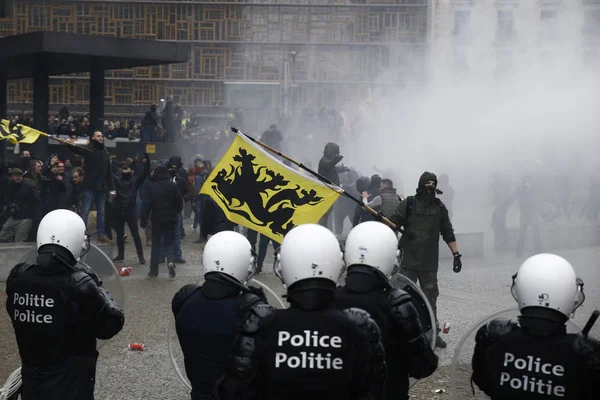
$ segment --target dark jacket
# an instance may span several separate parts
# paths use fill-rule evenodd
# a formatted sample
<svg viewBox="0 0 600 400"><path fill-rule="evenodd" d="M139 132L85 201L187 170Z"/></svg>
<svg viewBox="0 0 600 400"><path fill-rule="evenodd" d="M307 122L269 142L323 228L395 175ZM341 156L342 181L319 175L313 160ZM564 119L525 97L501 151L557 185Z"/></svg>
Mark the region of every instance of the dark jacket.
<svg viewBox="0 0 600 400"><path fill-rule="evenodd" d="M434 174L426 172L421 176L417 190L417 195L408 197L401 202L389 219L399 227L404 227L405 232L400 241L400 245L404 251L401 266L408 269L424 271L437 271L439 258L439 236L441 235L446 243L455 242L454 231L445 205L435 197L435 192L424 187L429 180L437 180ZM409 208L409 198L412 202L412 207Z"/></svg>
<svg viewBox="0 0 600 400"><path fill-rule="evenodd" d="M212 198L204 194L200 196L202 217L201 220L201 232L204 237L215 234L222 231L229 231L234 229L234 224L228 220L226 216L222 210Z"/></svg>
<svg viewBox="0 0 600 400"><path fill-rule="evenodd" d="M203 286L191 285L186 285L176 293L172 301L172 309L175 319L176 331L183 354L186 372L192 386L192 400L201 399L210 399L215 382L223 375L231 346L239 324L243 321L247 311L253 305L265 300L254 294L241 292L239 285L235 285L224 280L219 279L221 274L208 274Z"/></svg>
<svg viewBox="0 0 600 400"><path fill-rule="evenodd" d="M111 191L115 190L111 172L111 158L110 153L105 149L105 145L91 139L90 142L86 147L74 146L68 145L68 149L74 153L80 155L84 158L84 179L81 185L81 190L102 191Z"/></svg>
<svg viewBox="0 0 600 400"><path fill-rule="evenodd" d="M344 400L373 399L381 389L386 376L383 346L381 345L379 328L366 312L360 309L338 310L332 305L334 285L317 279L301 281L291 285L288 295L291 308L281 310L253 307L247 321L239 326L238 337L234 340L225 375L217 387L217 392L224 398L276 400L280 399L299 400L322 398L326 393L329 400ZM304 335L309 330L313 332L311 343L291 343L289 338ZM316 367L310 369L310 357ZM315 337L321 344L314 344ZM328 364L324 358L331 360ZM301 368L300 359L304 364Z"/></svg>
<svg viewBox="0 0 600 400"><path fill-rule="evenodd" d="M161 224L175 224L176 220L176 215L182 211L183 204L183 200L179 192L177 185L171 181L169 174L164 166L160 166L155 169L150 193L149 204L144 207L142 211L141 226L145 227L151 213L152 221Z"/></svg>
<svg viewBox="0 0 600 400"><path fill-rule="evenodd" d="M338 173L341 172L349 171L349 169L343 166L337 167L337 165L343 157L339 153L339 145L332 142L330 142L325 145L323 157L320 159L318 167L318 173L331 181L337 185L341 184L340 183L340 179Z"/></svg>
<svg viewBox="0 0 600 400"><path fill-rule="evenodd" d="M13 268L6 282L7 301L6 308L12 320L22 363L22 398L38 400L93 400L96 361L98 354L96 350L96 339L110 339L122 329L124 322L124 314L121 308L104 288L98 285L96 278L78 266L70 253L57 246L48 245L41 248L36 264L19 264ZM27 295L39 298L36 306L21 299ZM21 295L19 301L13 300ZM38 301L43 298L43 305Z"/></svg>
<svg viewBox="0 0 600 400"><path fill-rule="evenodd" d="M61 204L61 197L65 195L66 190L65 181L57 179L57 175L53 174L49 168L42 177L40 188L40 197L42 202L44 214L59 208Z"/></svg>
<svg viewBox="0 0 600 400"><path fill-rule="evenodd" d="M472 360L473 382L493 400L511 399L518 400L559 398L569 400L594 400L598 398L598 383L600 379L600 343L582 335L568 334L565 325L567 318L555 310L537 307L529 307L523 309L518 321L495 319L480 328L476 334L474 351ZM526 378L529 385L521 385ZM544 392L539 392L540 384ZM513 386L513 380L519 382Z"/></svg>
<svg viewBox="0 0 600 400"><path fill-rule="evenodd" d="M138 190L148 176L149 174L150 163L149 162L144 163L140 162L139 164L143 164L144 168L142 174L139 176L134 176L133 172L127 176L123 175L119 176L113 174L113 177L116 189L116 207L120 215L128 215L128 213L134 211L137 198Z"/></svg>
<svg viewBox="0 0 600 400"><path fill-rule="evenodd" d="M176 183L182 197L185 201L190 200L192 195L189 184L187 178L187 173L183 167L182 161L180 156L172 156L169 160L167 164L167 168L169 171L172 181Z"/></svg>
<svg viewBox="0 0 600 400"><path fill-rule="evenodd" d="M400 289L392 287L389 282L371 267L363 266L351 266L345 279L345 286L337 288L335 298L336 308L341 309L355 307L366 311L381 329L383 343L386 353L386 358L389 378L385 386L386 399L408 399L409 381L408 377L423 378L431 375L437 367L438 359L431 348L430 343L423 331L420 319L411 297L408 293Z"/></svg>
<svg viewBox="0 0 600 400"><path fill-rule="evenodd" d="M17 184L11 180L8 184L8 190L4 193L2 193L4 200L2 203L8 207L12 204L17 204L18 209L14 215L6 215L11 216L16 219L31 219L36 213L38 204L40 200L37 193L33 187L23 181Z"/></svg>

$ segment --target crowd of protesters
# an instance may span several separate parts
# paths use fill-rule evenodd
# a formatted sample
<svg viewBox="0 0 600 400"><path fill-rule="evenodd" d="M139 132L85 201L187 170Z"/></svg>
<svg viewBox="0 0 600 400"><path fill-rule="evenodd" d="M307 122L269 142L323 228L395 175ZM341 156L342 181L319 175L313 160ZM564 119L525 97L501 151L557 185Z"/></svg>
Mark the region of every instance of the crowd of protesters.
<svg viewBox="0 0 600 400"><path fill-rule="evenodd" d="M144 249L137 227L144 229L146 246L152 246L150 276L157 276L158 264L167 261L169 265L185 262L181 248L181 239L185 236L184 219L189 219L191 230L197 233L196 243L205 242L208 236L222 230L233 228L220 209L211 204L212 200L199 192L212 167L211 162L199 155L191 158L186 170L180 156L175 155L165 160L151 160L149 154L138 154L124 160L113 160L104 145L105 138L103 132L95 131L87 145L80 146L69 143L65 138L57 137L72 155L61 160L56 153L45 160L38 159L27 150L22 152L19 160L8 166L7 174L0 180L0 242L21 242L34 241L39 221L48 213L57 209L68 209L78 212L88 227L88 232L95 241L102 243L111 243L116 239L117 255L113 261L123 261L125 257L125 224L134 242L140 264L145 264Z"/></svg>

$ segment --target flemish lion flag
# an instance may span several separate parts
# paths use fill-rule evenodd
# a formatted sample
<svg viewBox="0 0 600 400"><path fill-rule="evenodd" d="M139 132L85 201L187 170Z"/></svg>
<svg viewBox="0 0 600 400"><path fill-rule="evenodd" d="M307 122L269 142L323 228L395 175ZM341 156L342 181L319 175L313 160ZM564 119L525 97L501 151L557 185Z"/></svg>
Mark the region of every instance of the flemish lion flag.
<svg viewBox="0 0 600 400"><path fill-rule="evenodd" d="M21 124L17 124L10 129L10 121L6 120L1 120L0 127L0 140L7 140L14 144L18 143L27 144L32 144L38 139L40 135L48 136L44 133L29 127L25 126Z"/></svg>
<svg viewBox="0 0 600 400"><path fill-rule="evenodd" d="M284 165L277 159L242 135L238 133L232 144L221 160L216 166L202 187L200 193L210 196L223 211L229 220L254 230L280 243L287 232L297 225L308 223L317 223L338 198L340 194L335 188L329 186L314 178L302 175L295 170Z"/></svg>

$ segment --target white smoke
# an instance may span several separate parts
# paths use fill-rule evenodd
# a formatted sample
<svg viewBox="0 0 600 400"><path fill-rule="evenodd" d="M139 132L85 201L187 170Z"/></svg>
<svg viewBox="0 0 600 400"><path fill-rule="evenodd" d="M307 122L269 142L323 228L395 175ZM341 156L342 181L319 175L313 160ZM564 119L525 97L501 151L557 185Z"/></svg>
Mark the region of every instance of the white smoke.
<svg viewBox="0 0 600 400"><path fill-rule="evenodd" d="M597 153L600 148L600 77L597 66L585 61L584 9L575 1L564 2L555 19L541 22L540 2L532 0L514 9L513 41L506 44L496 43L497 27L497 10L493 1L486 4L479 3L472 9L469 29L460 40L452 34L454 18L450 9L442 21L446 21L447 29L442 29L432 48L428 84L394 93L373 92L373 107L365 116L366 129L359 139L348 140L341 149L348 159L360 159L363 165L372 163L380 169L390 168L403 179L405 194L412 194L423 171L448 174L456 193L454 222L459 231L482 231L489 226L489 210L485 204L493 174L500 174L510 181L513 191L523 174L539 166L550 178L566 170L571 174L571 187L590 177L597 164Z"/></svg>

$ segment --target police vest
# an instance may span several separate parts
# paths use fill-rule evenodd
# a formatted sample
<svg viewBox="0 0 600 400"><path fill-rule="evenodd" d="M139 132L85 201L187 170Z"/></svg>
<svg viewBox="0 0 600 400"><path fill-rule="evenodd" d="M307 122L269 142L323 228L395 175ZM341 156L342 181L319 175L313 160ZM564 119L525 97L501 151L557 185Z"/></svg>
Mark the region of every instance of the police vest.
<svg viewBox="0 0 600 400"><path fill-rule="evenodd" d="M539 339L533 338L520 331L515 331L489 348L486 354L488 368L487 380L490 384L492 399L528 400L533 399L577 399L577 364L573 348L573 335L561 336L555 336Z"/></svg>
<svg viewBox="0 0 600 400"><path fill-rule="evenodd" d="M262 325L260 333L260 347L256 351L262 355L262 363L265 367L264 376L268 378L266 399L285 398L297 398L301 394L305 395L329 393L338 395L342 398L349 398L347 391L352 385L352 378L356 365L357 329L348 319L342 311L332 309L310 312L294 309L276 310L269 318L269 322ZM339 398L335 396L328 398Z"/></svg>
<svg viewBox="0 0 600 400"><path fill-rule="evenodd" d="M51 365L76 355L83 355L95 353L96 340L94 336L86 335L88 322L79 323L80 316L77 311L77 305L71 301L67 287L69 273L48 276L36 274L36 269L42 267L31 265L7 287L7 303L6 307L13 324L21 358L24 364L32 366L41 365Z"/></svg>

